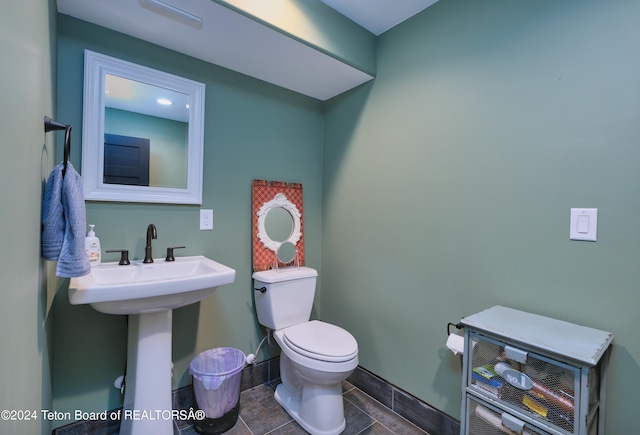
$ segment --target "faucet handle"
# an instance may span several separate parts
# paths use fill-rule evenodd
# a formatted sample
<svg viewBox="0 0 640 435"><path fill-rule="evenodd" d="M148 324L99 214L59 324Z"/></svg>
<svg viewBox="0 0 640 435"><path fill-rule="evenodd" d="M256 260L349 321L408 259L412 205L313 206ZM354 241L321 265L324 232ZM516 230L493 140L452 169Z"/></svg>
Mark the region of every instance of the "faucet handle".
<svg viewBox="0 0 640 435"><path fill-rule="evenodd" d="M176 246L174 247L168 247L167 250L167 254L165 260L165 261L169 262L171 261L175 261L173 250L176 249L186 248L186 246Z"/></svg>
<svg viewBox="0 0 640 435"><path fill-rule="evenodd" d="M128 250L124 249L116 249L114 250L105 250L106 253L120 252L121 253L121 257L119 263L119 265L130 265L130 262L128 256Z"/></svg>

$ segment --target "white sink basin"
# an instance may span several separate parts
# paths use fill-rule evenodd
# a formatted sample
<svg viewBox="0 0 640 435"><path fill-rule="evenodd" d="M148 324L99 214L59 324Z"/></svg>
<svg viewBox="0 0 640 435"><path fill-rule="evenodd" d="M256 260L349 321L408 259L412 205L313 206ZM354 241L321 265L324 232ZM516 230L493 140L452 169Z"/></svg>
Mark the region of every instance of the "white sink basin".
<svg viewBox="0 0 640 435"><path fill-rule="evenodd" d="M120 429L120 435L174 435L172 418L155 418L156 415L171 416L172 408L171 384L172 368L171 358L172 330L172 309L197 302L214 292L218 286L233 283L236 271L203 256L177 257L173 263L159 259L149 265L137 262L122 267L116 263L107 263L93 269L89 275L71 279L68 292L71 304L89 304L98 311L110 314L129 315L128 331L126 385ZM145 414L153 418L135 418Z"/></svg>
<svg viewBox="0 0 640 435"><path fill-rule="evenodd" d="M105 263L92 269L91 273L85 276L71 279L69 287L69 298L71 305L89 304L98 311L110 314L133 314L152 313L177 308L197 302L211 294L219 286L232 283L235 278L235 270L202 256L178 257L174 262L167 262L163 259L157 259L152 263L133 262L127 266L121 266L116 263Z"/></svg>

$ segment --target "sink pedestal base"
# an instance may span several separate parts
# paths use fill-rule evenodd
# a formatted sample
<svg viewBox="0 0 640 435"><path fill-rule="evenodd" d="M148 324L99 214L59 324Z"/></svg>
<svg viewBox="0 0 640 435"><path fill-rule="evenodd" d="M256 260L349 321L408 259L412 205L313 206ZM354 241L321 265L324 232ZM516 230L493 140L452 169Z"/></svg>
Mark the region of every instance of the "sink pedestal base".
<svg viewBox="0 0 640 435"><path fill-rule="evenodd" d="M173 422L171 381L172 373L171 360L172 338L172 309L158 312L133 315L129 315L127 367L124 402L121 420L120 435L173 435Z"/></svg>

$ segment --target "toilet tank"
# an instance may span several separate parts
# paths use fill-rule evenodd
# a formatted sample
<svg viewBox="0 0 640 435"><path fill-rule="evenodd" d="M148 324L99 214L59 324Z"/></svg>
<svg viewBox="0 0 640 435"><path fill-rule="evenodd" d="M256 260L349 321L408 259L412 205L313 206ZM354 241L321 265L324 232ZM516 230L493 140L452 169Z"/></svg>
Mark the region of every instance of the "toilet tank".
<svg viewBox="0 0 640 435"><path fill-rule="evenodd" d="M255 302L258 320L260 324L273 330L281 329L308 321L310 317L315 293L315 288L318 274L316 270L308 267L293 267L288 269L270 270L253 273ZM265 288L264 292L257 290Z"/></svg>

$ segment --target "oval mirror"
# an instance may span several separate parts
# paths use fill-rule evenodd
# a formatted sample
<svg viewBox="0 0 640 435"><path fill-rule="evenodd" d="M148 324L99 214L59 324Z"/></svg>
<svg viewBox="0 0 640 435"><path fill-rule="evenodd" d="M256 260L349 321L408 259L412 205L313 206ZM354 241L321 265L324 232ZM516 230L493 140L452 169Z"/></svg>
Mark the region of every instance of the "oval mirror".
<svg viewBox="0 0 640 435"><path fill-rule="evenodd" d="M284 242L289 238L294 228L294 223L293 218L287 210L281 207L274 207L267 212L265 219L265 230L270 239L279 242Z"/></svg>
<svg viewBox="0 0 640 435"><path fill-rule="evenodd" d="M86 200L168 203L202 204L202 169L205 85L194 81L90 51L85 49L85 68L82 167L85 195Z"/></svg>
<svg viewBox="0 0 640 435"><path fill-rule="evenodd" d="M289 201L283 193L278 193L269 201L265 202L257 213L258 217L258 227L257 236L263 245L275 253L277 252L282 243L289 242L295 245L301 237L301 215L295 204Z"/></svg>
<svg viewBox="0 0 640 435"><path fill-rule="evenodd" d="M292 262L295 258L296 254L296 248L294 244L290 242L283 242L279 247L277 252L277 256L279 261L284 264L288 264Z"/></svg>

